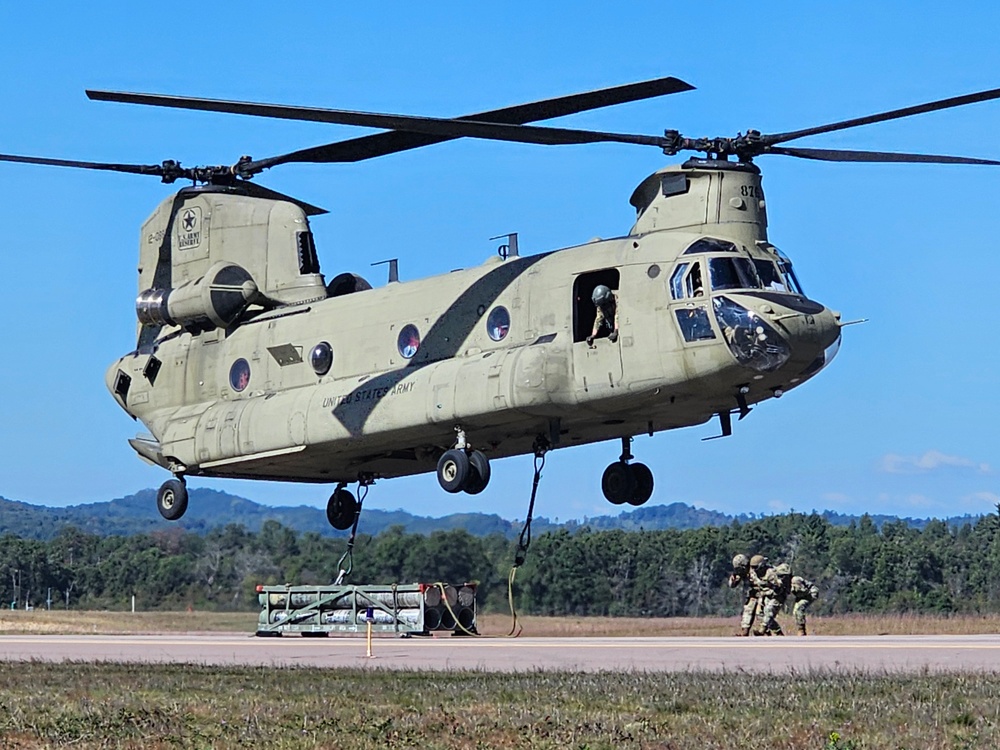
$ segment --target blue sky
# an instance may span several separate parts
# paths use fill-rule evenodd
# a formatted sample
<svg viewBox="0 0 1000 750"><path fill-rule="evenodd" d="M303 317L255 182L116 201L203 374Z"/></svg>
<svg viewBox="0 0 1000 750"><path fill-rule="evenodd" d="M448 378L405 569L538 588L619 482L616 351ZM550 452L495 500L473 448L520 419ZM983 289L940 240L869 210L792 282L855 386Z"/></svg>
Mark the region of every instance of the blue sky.
<svg viewBox="0 0 1000 750"><path fill-rule="evenodd" d="M750 128L780 132L1000 86L1000 6L994 3L671 3L381 4L285 4L246 2L192 6L161 4L4 4L0 10L0 152L119 162L231 163L244 153L262 157L363 134L357 129L88 102L86 87L160 92L366 110L450 116L667 75L683 78L698 90L552 121L565 126L653 134L672 127L690 136L732 135ZM632 449L657 475L653 504L680 501L732 513L822 509L937 516L990 511L999 499L996 426L1000 422L996 311L1000 268L997 226L1000 168L826 164L774 156L762 158L772 241L792 257L808 295L867 324L848 328L837 360L814 381L754 410L729 439L703 443L715 425L637 438ZM0 496L49 506L101 501L159 485L167 474L138 461L126 441L138 428L115 404L102 385L106 366L134 346L138 227L171 189L151 178L0 163ZM517 230L524 254L627 233L634 215L627 198L644 177L668 161L656 149L615 145L548 147L463 140L351 165L287 165L257 179L331 211L312 223L326 276L348 269L381 283L385 270L368 264L397 256L404 281L479 263L495 250L494 235ZM793 145L943 153L1000 158L1000 101L802 140ZM522 518L530 490L531 458L496 461L490 488L478 497L444 495L432 475L377 483L367 504L431 515L474 509ZM607 513L598 480L620 446L609 443L550 454L536 512L563 519ZM192 480L190 485L220 488L269 504L325 504L324 486Z"/></svg>

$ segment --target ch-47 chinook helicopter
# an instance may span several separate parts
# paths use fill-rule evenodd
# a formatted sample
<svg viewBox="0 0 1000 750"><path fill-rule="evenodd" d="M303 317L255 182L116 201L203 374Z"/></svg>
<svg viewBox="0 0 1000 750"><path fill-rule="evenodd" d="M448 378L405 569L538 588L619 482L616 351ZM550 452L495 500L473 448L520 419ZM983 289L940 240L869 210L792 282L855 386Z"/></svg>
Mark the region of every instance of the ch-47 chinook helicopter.
<svg viewBox="0 0 1000 750"><path fill-rule="evenodd" d="M840 345L841 316L804 295L788 258L768 241L764 194L755 157L771 154L830 161L1000 165L998 161L975 158L781 146L795 139L998 98L997 89L785 133L690 139L671 129L656 137L534 126L526 123L694 88L675 78L665 78L448 119L89 90L93 99L382 128L387 131L258 160L244 157L231 167L182 168L180 164L128 165L0 155L1 160L157 175L166 183L185 178L195 183L163 201L141 228L137 347L110 366L105 380L117 403L153 433L129 441L139 456L174 474L158 492L158 509L165 519L179 519L187 508L186 476L232 477L336 484L326 508L334 528L349 529L360 507L347 484L433 471L446 492L481 493L490 480L490 459L620 438L623 452L602 475L602 492L611 503L642 505L653 494L653 473L630 454L632 436L704 423L718 416L722 435L732 434L732 413L744 418L755 403L774 398L812 378L830 362ZM523 257L512 240L504 253L477 267L403 284L390 269L389 284L378 289L348 271L325 281L308 221L322 210L249 181L267 168L291 162L325 163L358 161L456 138L469 137L552 145L609 142L654 146L669 156L690 150L701 154L644 178L630 198L637 218L625 236ZM591 296L601 286L612 291L617 334L593 338L596 310Z"/></svg>

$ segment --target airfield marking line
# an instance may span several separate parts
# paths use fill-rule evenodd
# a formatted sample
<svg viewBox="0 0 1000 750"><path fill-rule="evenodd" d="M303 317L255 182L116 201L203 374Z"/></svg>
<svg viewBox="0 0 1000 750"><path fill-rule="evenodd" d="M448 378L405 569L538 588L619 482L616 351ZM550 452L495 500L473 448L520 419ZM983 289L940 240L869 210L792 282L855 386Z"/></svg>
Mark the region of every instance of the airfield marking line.
<svg viewBox="0 0 1000 750"><path fill-rule="evenodd" d="M446 649L478 648L505 649L514 645L517 649L630 650L654 650L677 649L685 650L756 649L818 649L893 650L914 648L932 650L1000 650L1000 640L952 641L941 643L930 641L915 641L903 643L874 641L860 643L851 636L828 636L806 641L787 638L733 641L723 636L714 641L687 642L680 636L676 642L646 642L642 640L567 641L558 637L528 641L496 638L447 641L443 639L410 641L405 643L400 639L379 638L375 642L386 648L396 645L414 649ZM112 644L121 646L147 643L152 646L196 646L210 648L227 647L258 648L263 640L249 636L237 639L217 639L195 636L185 639L161 639L151 636L80 637L64 639L59 636L0 636L0 652L4 641L36 645L50 644L55 640L67 645ZM307 639L303 638L266 639L268 645L283 649L309 648L319 650L347 646L364 646L364 639L352 638Z"/></svg>
<svg viewBox="0 0 1000 750"><path fill-rule="evenodd" d="M551 646L540 644L523 644L523 648L548 648L605 649L687 649L752 648L775 649L787 650L787 647L778 644L770 645L749 646L739 645L723 646L719 644L676 645L668 644L657 645L599 644L590 645L572 644L555 644ZM919 644L874 644L840 643L819 644L814 642L810 644L802 644L802 648L816 649L823 648L882 649L913 648ZM918 648L940 649L1000 649L1000 644L920 644Z"/></svg>

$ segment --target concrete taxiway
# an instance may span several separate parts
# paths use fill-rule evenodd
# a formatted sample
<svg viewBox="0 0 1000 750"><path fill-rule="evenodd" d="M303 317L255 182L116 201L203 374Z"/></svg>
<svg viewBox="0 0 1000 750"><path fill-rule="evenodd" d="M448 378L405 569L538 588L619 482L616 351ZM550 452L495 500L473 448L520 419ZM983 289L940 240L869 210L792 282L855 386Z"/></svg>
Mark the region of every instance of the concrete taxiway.
<svg viewBox="0 0 1000 750"><path fill-rule="evenodd" d="M365 638L305 638L294 636L267 639L234 633L226 634L100 635L0 635L0 661L34 660L59 662L92 661L218 665L259 665L426 670L531 671L541 670L674 672L735 670L761 672L832 670L907 672L920 671L1000 671L1000 635L946 636L916 636L721 638L664 637L636 638L490 638L454 637L374 638L372 659L367 657Z"/></svg>

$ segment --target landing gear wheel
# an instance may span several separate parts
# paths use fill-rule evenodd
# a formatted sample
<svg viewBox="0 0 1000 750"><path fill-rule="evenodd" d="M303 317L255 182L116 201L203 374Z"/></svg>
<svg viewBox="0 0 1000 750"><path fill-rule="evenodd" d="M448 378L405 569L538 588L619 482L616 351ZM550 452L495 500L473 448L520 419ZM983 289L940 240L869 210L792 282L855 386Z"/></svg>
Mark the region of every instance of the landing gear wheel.
<svg viewBox="0 0 1000 750"><path fill-rule="evenodd" d="M649 500L652 494L654 486L654 481L652 472L645 464L639 463L629 464L629 467L635 480L635 490L632 496L627 502L634 506L641 506Z"/></svg>
<svg viewBox="0 0 1000 750"><path fill-rule="evenodd" d="M188 494L185 483L178 479L171 479L162 484L157 493L157 509L163 518L170 521L178 520L184 515L188 504Z"/></svg>
<svg viewBox="0 0 1000 750"><path fill-rule="evenodd" d="M465 487L471 472L470 459L463 449L450 449L443 454L439 460L437 467L437 478L442 488L449 493L457 493Z"/></svg>
<svg viewBox="0 0 1000 750"><path fill-rule="evenodd" d="M491 470L488 458L481 451L475 450L468 455L470 466L469 475L465 483L464 490L467 494L473 495L481 493L485 489L489 482L491 475Z"/></svg>
<svg viewBox="0 0 1000 750"><path fill-rule="evenodd" d="M631 500L636 490L636 479L629 465L621 461L609 464L602 477L602 491L607 500L613 504L619 505Z"/></svg>
<svg viewBox="0 0 1000 750"><path fill-rule="evenodd" d="M349 529L353 524L358 511L358 503L353 494L343 487L338 487L328 499L327 510L327 518L330 525L339 530Z"/></svg>

